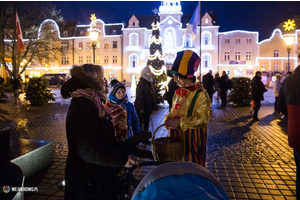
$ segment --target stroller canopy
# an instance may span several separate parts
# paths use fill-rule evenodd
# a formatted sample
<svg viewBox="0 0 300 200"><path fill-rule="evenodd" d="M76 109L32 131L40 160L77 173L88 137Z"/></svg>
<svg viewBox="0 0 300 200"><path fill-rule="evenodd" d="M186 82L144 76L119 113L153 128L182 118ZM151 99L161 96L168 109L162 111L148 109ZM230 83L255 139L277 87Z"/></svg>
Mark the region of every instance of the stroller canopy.
<svg viewBox="0 0 300 200"><path fill-rule="evenodd" d="M226 193L223 187L213 175L205 168L197 164L188 162L171 162L169 163L163 164L150 171L142 180L137 187L132 196L132 200L148 200L161 199L168 200L166 199L175 200L187 200L191 199L204 200L212 199L221 200L230 200Z"/></svg>

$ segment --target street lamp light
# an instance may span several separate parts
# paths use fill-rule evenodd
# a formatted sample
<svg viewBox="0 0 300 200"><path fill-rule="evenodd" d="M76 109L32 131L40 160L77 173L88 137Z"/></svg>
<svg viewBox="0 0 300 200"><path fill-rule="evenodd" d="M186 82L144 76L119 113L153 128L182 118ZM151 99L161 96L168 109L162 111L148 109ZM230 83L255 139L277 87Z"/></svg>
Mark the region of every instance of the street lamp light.
<svg viewBox="0 0 300 200"><path fill-rule="evenodd" d="M290 71L290 63L289 61L291 49L292 42L293 44L294 37L290 36L286 36L288 37L285 37L285 41L287 46L288 58L288 71Z"/></svg>
<svg viewBox="0 0 300 200"><path fill-rule="evenodd" d="M90 37L92 41L93 55L93 62L95 65L95 50L98 36L99 32L100 31L96 29L92 29L90 32Z"/></svg>

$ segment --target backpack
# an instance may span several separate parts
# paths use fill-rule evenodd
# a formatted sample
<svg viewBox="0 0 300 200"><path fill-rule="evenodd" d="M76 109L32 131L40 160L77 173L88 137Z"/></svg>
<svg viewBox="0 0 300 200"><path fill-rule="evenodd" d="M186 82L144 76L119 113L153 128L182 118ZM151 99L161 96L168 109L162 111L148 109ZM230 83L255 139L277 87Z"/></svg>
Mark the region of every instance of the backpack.
<svg viewBox="0 0 300 200"><path fill-rule="evenodd" d="M233 81L230 79L228 79L227 82L227 89L231 90L233 87Z"/></svg>

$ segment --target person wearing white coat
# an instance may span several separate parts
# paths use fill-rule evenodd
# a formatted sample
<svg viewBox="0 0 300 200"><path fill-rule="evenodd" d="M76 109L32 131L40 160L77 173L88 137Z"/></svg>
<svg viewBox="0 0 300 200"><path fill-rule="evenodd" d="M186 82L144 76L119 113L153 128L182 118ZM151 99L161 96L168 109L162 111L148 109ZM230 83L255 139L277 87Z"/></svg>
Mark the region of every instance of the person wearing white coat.
<svg viewBox="0 0 300 200"><path fill-rule="evenodd" d="M277 114L279 113L279 111L277 107L277 105L278 97L281 86L281 81L280 83L281 77L281 75L279 74L276 75L276 80L273 88L275 100L274 107L274 113Z"/></svg>

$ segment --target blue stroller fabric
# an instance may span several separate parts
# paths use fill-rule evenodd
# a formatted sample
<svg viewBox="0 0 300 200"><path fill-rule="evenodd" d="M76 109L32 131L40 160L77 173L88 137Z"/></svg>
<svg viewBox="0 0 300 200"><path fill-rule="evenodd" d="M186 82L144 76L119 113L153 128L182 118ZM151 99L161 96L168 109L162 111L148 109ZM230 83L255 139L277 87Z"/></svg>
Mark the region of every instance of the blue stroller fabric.
<svg viewBox="0 0 300 200"><path fill-rule="evenodd" d="M156 199L173 200L205 200L212 199L219 200L223 199L226 200L230 200L221 184L217 180L207 169L199 165L193 163L185 162L172 162L165 164L161 165L151 171L145 176L136 189L132 197L132 200L152 200Z"/></svg>

